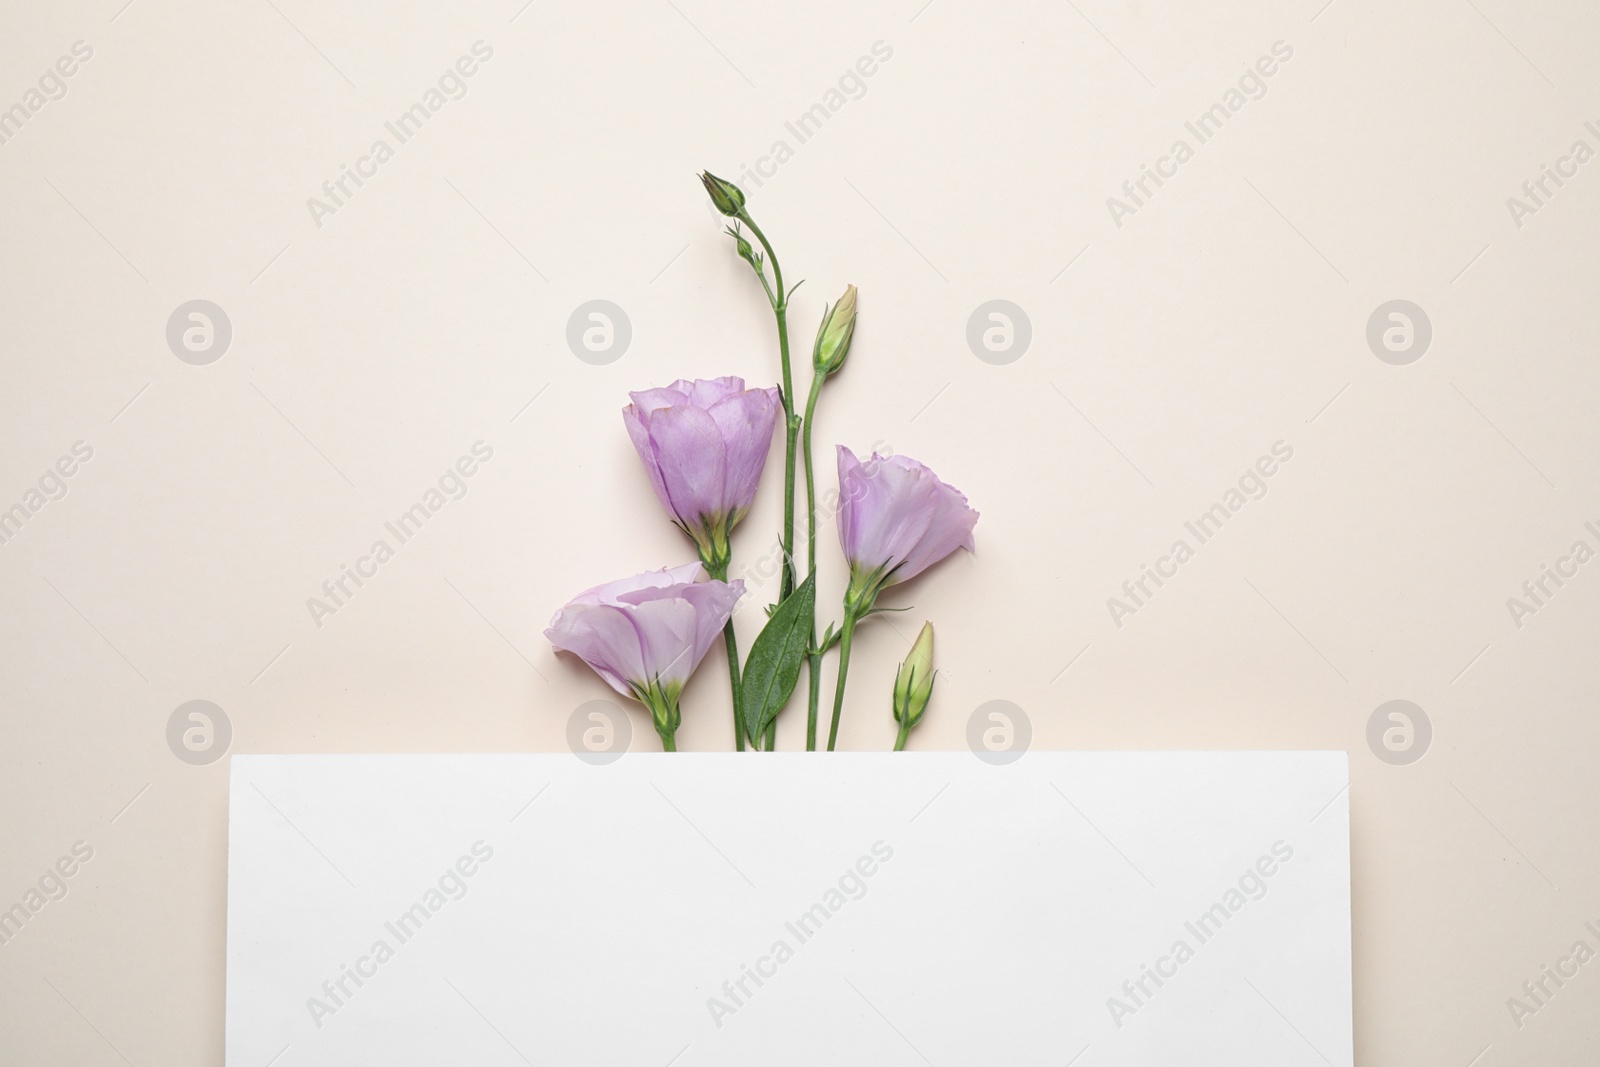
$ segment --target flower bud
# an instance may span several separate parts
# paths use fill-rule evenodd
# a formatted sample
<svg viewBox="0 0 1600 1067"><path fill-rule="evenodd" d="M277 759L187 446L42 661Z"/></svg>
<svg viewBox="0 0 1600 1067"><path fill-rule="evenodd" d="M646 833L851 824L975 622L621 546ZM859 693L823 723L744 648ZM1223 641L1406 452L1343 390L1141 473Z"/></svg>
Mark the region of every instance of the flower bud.
<svg viewBox="0 0 1600 1067"><path fill-rule="evenodd" d="M740 258L746 261L758 275L763 275L762 254L755 251L753 247L745 237L737 222L731 226L725 228L725 232L735 239L736 245L736 251Z"/></svg>
<svg viewBox="0 0 1600 1067"><path fill-rule="evenodd" d="M917 638L907 659L901 664L896 677L893 701L893 713L895 721L901 724L902 737L916 725L926 710L931 697L935 674L932 661L934 632L931 623L925 623Z"/></svg>
<svg viewBox="0 0 1600 1067"><path fill-rule="evenodd" d="M853 285L849 285L839 300L824 316L819 328L814 347L813 362L817 372L826 375L832 374L842 366L850 348L856 321L857 288Z"/></svg>
<svg viewBox="0 0 1600 1067"><path fill-rule="evenodd" d="M719 212L728 217L737 217L743 209L745 202L744 194L735 184L712 175L709 171L701 172L700 178L713 204Z"/></svg>

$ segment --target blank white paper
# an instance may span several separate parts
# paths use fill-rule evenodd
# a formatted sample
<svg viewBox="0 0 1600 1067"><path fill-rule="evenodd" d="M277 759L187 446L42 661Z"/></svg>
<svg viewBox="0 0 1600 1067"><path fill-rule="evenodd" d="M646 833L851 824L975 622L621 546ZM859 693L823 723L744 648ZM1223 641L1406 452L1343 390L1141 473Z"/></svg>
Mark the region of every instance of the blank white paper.
<svg viewBox="0 0 1600 1067"><path fill-rule="evenodd" d="M968 754L631 754L601 767L564 755L234 756L230 808L226 1063L228 1067L475 1064L786 1065L1195 1065L1199 1067L1348 1067L1352 1045L1347 759L1343 753L1028 753L1015 764L995 767Z"/></svg>

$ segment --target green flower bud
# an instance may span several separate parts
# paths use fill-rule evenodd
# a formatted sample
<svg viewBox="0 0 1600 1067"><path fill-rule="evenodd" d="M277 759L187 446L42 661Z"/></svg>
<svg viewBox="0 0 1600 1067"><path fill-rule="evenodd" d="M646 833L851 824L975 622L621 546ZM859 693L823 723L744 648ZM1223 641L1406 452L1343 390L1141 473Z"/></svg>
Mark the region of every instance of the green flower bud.
<svg viewBox="0 0 1600 1067"><path fill-rule="evenodd" d="M751 266L758 274L762 273L762 254L755 251L753 247L745 237L738 224L727 227L724 231L736 241L736 253Z"/></svg>
<svg viewBox="0 0 1600 1067"><path fill-rule="evenodd" d="M893 713L895 721L900 724L901 746L905 737L920 720L929 703L936 673L933 667L933 648L934 632L931 623L925 623L917 638L907 659L901 664L896 677L893 700Z"/></svg>
<svg viewBox="0 0 1600 1067"><path fill-rule="evenodd" d="M733 183L717 177L707 171L699 176L716 209L724 215L730 217L737 217L741 212L745 203L745 197L741 190Z"/></svg>
<svg viewBox="0 0 1600 1067"><path fill-rule="evenodd" d="M856 320L857 288L850 284L837 303L826 312L819 328L814 347L813 359L814 367L819 373L826 375L832 374L842 366L851 346Z"/></svg>

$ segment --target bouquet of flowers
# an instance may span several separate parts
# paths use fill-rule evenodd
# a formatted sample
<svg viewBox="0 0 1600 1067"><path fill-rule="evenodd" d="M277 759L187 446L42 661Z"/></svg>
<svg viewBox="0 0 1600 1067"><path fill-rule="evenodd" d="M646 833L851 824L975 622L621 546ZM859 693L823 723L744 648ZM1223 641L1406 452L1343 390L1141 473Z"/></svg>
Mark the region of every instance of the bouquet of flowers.
<svg viewBox="0 0 1600 1067"><path fill-rule="evenodd" d="M824 385L846 363L857 321L857 291L853 285L823 314L813 347L811 383L803 414L796 409L787 321L790 295L774 248L750 215L739 187L707 172L699 176L717 211L734 221L726 228L737 252L759 279L776 321L781 385L749 389L739 377L677 381L664 388L635 392L621 414L628 433L670 520L697 548L699 561L614 581L582 592L556 614L545 634L557 649L577 655L618 692L646 705L665 751L674 751L683 688L720 633L727 653L736 749L773 750L778 719L797 687L803 667L808 675L807 750L816 750L824 659L837 646L838 662L827 750L836 744L857 623L883 609L875 604L884 588L909 580L961 547L971 551L978 514L963 495L916 461L899 455L858 458L847 446L837 446L838 491L837 528L849 571L839 619L818 636L816 621L817 492L810 433ZM729 577L732 532L752 507L780 411L784 424L785 461L779 597L743 663L731 619L745 584ZM925 623L896 677L891 704L900 751L927 708L934 683L932 623ZM800 581L794 553L797 454L805 476L807 529L805 578Z"/></svg>

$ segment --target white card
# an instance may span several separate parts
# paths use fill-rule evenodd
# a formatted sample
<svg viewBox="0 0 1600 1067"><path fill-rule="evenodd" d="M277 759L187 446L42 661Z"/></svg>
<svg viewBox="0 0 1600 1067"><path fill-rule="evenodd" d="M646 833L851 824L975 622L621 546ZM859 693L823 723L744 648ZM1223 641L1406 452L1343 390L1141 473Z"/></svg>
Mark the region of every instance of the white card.
<svg viewBox="0 0 1600 1067"><path fill-rule="evenodd" d="M1346 1067L1352 1060L1347 762L1343 753L1033 753L1002 767L965 754L630 754L606 766L559 755L248 756L233 758L230 811L226 1059L227 1067L468 1064L791 1065L1184 1065Z"/></svg>

